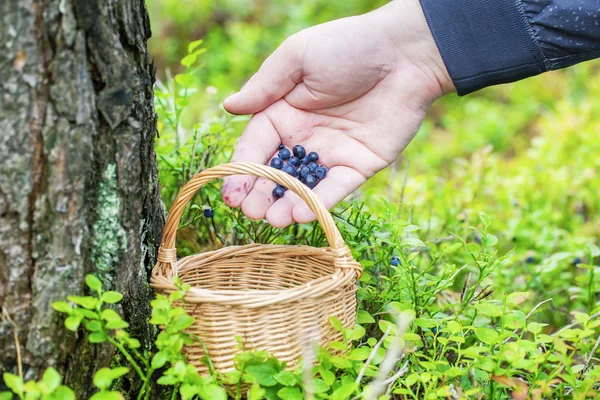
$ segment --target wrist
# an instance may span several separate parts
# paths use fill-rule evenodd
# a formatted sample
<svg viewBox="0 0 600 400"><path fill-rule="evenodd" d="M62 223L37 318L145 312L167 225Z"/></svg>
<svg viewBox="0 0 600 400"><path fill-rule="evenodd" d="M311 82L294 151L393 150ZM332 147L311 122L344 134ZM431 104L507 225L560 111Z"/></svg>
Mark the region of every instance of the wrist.
<svg viewBox="0 0 600 400"><path fill-rule="evenodd" d="M380 24L389 38L396 53L399 67L410 66L415 67L424 73L426 77L423 81L424 89L428 95L426 96L431 103L445 94L455 92L455 88L426 20L419 0L395 0L367 15L371 15L376 19L376 23Z"/></svg>

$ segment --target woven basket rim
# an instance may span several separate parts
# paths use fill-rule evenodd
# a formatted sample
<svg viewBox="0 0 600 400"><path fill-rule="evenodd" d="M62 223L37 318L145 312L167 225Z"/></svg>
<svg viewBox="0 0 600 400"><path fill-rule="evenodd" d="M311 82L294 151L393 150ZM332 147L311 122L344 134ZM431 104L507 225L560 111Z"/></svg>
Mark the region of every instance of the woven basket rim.
<svg viewBox="0 0 600 400"><path fill-rule="evenodd" d="M178 290L170 278L178 275L179 267L192 258L177 259L175 244L177 230L185 207L199 189L212 180L235 175L247 175L266 178L282 185L298 195L313 212L323 231L329 245L327 249L331 252L334 271L331 275L316 279L298 286L268 293L264 291L233 291L222 292L198 288L193 288L184 296L187 303L213 303L225 305L234 305L255 308L278 303L299 301L305 299L312 299L323 296L345 285L352 284L361 276L362 270L360 265L353 257L331 215L314 193L298 180L279 170L260 164L235 162L210 168L197 174L183 187L171 206L165 226L157 257L157 262L152 272L151 287L167 293ZM215 251L230 252L243 251L249 249L264 249L274 245L253 244L240 247L229 246ZM284 249L298 248L298 245L289 245ZM192 257L205 257L206 253L200 253ZM308 246L313 249L319 248Z"/></svg>
<svg viewBox="0 0 600 400"><path fill-rule="evenodd" d="M192 304L207 303L242 306L250 308L263 307L269 305L296 301L324 296L342 286L354 283L356 279L356 273L353 268L343 269L337 268L334 272L291 288L283 288L279 290L263 290L259 289L241 290L216 290L193 287L186 293L185 302ZM234 255L236 251L244 252L248 250L259 251L267 250L274 251L281 249L282 255L288 255L292 249L308 249L312 251L332 254L332 267L333 265L333 254L330 247L315 247L306 245L264 244L249 244L245 245L227 246L220 249L190 255L177 260L175 267L182 275L186 273L185 264L199 257L207 258L214 256L225 254L229 256ZM151 280L151 288L167 293L178 290L168 274L164 274L162 270L155 268Z"/></svg>

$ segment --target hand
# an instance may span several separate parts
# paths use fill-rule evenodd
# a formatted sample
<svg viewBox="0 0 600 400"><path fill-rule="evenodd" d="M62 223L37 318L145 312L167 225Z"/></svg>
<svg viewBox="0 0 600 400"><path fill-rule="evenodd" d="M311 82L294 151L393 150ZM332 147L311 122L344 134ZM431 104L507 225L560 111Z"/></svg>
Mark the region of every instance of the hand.
<svg viewBox="0 0 600 400"><path fill-rule="evenodd" d="M280 142L290 149L297 144L303 145L307 151L316 151L320 156L319 162L330 168L328 176L313 190L325 206L331 208L380 170L391 164L411 141L422 122L428 108L434 100L454 89L425 20L418 0L399 0L365 15L341 19L306 29L288 38L263 64L260 69L239 92L225 100L224 107L233 114L253 114L235 150L232 160L265 164L276 155ZM289 191L276 202L271 193L275 184L265 179L242 176L226 178L223 187L223 199L228 206L239 207L251 219L266 219L274 227L285 227L294 221L305 223L314 219L314 215L297 195Z"/></svg>

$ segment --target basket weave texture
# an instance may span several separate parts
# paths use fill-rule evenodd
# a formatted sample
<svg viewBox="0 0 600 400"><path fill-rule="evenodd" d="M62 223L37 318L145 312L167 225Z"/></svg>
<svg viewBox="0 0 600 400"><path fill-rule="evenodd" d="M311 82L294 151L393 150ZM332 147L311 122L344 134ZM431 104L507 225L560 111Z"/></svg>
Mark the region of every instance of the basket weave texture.
<svg viewBox="0 0 600 400"><path fill-rule="evenodd" d="M192 287L185 297L185 307L195 321L188 331L202 338L216 371L223 373L234 368L234 357L240 350L236 337L240 338L245 349L265 350L286 363L288 368L293 368L306 353L313 340L324 346L334 341L343 341L341 333L334 330L329 321L330 316L338 317L346 328L355 323L356 303L356 279L361 275L361 266L353 258L330 214L310 190L296 179L278 170L262 165L247 163L230 163L207 169L194 176L183 188L175 200L169 213L158 254L158 261L152 272L151 285L158 293L167 294L177 290L171 279L176 276ZM212 180L230 175L248 175L267 178L284 186L299 195L313 211L322 227L329 244L328 248L300 246L252 244L241 246L233 246L190 256L176 260L175 236L184 208L198 190ZM199 360L206 354L200 345L186 348L189 362L195 365L200 373L208 373L208 368Z"/></svg>

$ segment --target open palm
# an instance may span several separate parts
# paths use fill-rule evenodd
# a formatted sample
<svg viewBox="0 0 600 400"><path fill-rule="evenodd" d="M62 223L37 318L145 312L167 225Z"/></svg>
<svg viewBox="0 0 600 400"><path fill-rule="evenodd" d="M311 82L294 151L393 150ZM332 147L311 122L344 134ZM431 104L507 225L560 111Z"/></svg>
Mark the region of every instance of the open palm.
<svg viewBox="0 0 600 400"><path fill-rule="evenodd" d="M392 163L415 135L431 102L443 94L444 88L438 77L446 72L435 63L432 69L425 49L431 50L439 56L418 5L404 1L391 3L383 8L362 16L343 19L310 28L291 37L267 59L261 68L239 92L226 100L224 106L228 111L238 114L253 114L235 150L232 161L244 161L265 164L274 156L280 143L290 148L299 143L309 151L316 151L320 157L318 162L330 168L328 175L314 190L326 207L331 208L377 172ZM228 206L239 207L251 219L267 219L273 226L284 227L295 221L303 223L314 219L314 215L299 197L288 191L284 197L276 201L272 195L274 185L271 181L244 176L226 178L223 188L223 197ZM404 15L413 13L409 24L399 28L398 12ZM424 41L424 34L429 35L430 42ZM425 33L412 26L419 26Z"/></svg>

